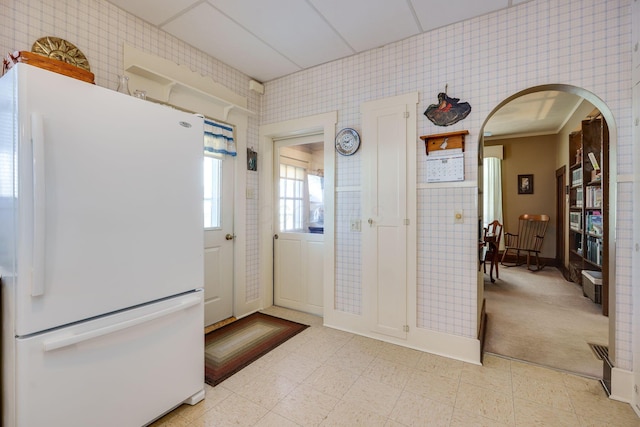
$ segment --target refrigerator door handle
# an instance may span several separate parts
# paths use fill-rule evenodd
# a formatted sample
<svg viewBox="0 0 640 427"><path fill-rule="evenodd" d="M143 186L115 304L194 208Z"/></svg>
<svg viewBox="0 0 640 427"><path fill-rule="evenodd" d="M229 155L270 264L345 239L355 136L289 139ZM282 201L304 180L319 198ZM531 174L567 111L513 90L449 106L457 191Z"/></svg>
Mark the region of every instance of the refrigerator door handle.
<svg viewBox="0 0 640 427"><path fill-rule="evenodd" d="M43 295L45 290L45 234L46 219L45 204L46 200L45 171L45 154L44 133L43 116L39 113L31 113L31 135L33 159L32 171L33 187L33 255L31 277L31 295L35 297Z"/></svg>
<svg viewBox="0 0 640 427"><path fill-rule="evenodd" d="M185 310L199 304L202 300L200 296L193 296L178 303L170 307L132 319L90 331L69 336L64 336L48 340L43 342L43 348L45 352L51 351L77 344L88 340L96 338L139 325L168 315L180 311Z"/></svg>

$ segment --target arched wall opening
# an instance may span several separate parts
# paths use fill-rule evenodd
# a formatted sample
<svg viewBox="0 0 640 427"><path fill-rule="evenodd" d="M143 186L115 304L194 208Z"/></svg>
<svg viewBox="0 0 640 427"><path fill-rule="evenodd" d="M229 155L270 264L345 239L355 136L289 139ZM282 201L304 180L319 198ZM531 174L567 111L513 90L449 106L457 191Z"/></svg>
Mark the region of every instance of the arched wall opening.
<svg viewBox="0 0 640 427"><path fill-rule="evenodd" d="M482 164L483 155L485 143L484 139L485 127L492 117L507 104L525 95L548 91L558 91L573 94L587 101L599 110L608 127L609 137L609 161L607 165L609 178L608 185L609 205L608 214L609 221L608 228L609 232L605 243L609 250L608 254L609 266L607 275L604 279L608 281L609 287L608 297L609 333L609 359L615 362L616 286L616 231L617 171L617 143L618 139L616 122L611 111L604 101L591 92L579 87L563 84L548 84L528 88L512 95L500 102L486 117L479 132L478 149L479 163ZM478 301L480 307L484 299L484 291L482 283L478 285ZM478 183L479 191L482 191L482 177L479 169ZM482 217L482 212L478 211L479 217ZM478 209L481 210L481 202ZM565 220L568 221L568 214Z"/></svg>

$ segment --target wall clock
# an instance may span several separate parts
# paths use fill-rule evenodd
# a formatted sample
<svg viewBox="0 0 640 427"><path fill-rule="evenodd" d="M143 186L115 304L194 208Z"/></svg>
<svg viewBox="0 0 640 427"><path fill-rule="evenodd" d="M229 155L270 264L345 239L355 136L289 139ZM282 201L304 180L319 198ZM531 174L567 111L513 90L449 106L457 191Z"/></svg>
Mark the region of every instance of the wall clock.
<svg viewBox="0 0 640 427"><path fill-rule="evenodd" d="M360 138L358 132L351 128L345 128L338 132L337 136L336 134L335 145L336 149L339 154L347 156L354 154L358 150L360 143Z"/></svg>

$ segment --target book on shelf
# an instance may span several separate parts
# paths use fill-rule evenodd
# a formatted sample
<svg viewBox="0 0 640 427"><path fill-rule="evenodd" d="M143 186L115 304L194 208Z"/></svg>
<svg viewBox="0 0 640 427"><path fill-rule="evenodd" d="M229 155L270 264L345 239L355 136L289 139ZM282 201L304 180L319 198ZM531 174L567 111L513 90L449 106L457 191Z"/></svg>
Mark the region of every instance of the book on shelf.
<svg viewBox="0 0 640 427"><path fill-rule="evenodd" d="M587 248L586 259L591 262L597 265L602 265L602 249L603 251L602 239L600 238L589 236L587 240Z"/></svg>
<svg viewBox="0 0 640 427"><path fill-rule="evenodd" d="M587 207L602 207L602 197L603 191L601 187L591 186L586 188L585 202Z"/></svg>
<svg viewBox="0 0 640 427"><path fill-rule="evenodd" d="M583 207L584 193L582 188L577 188L576 191L576 199L575 203L576 207Z"/></svg>
<svg viewBox="0 0 640 427"><path fill-rule="evenodd" d="M570 212L570 228L575 231L580 231L582 228L582 216L581 212Z"/></svg>
<svg viewBox="0 0 640 427"><path fill-rule="evenodd" d="M582 256L583 250L583 235L580 233L573 235L571 241L571 246L575 253L581 256Z"/></svg>
<svg viewBox="0 0 640 427"><path fill-rule="evenodd" d="M582 185L583 177L582 168L578 168L572 171L572 181L571 179L572 186L575 186Z"/></svg>
<svg viewBox="0 0 640 427"><path fill-rule="evenodd" d="M594 212L586 215L586 228L587 232L595 236L602 236L603 232L603 221L602 217L601 212L595 211Z"/></svg>
<svg viewBox="0 0 640 427"><path fill-rule="evenodd" d="M594 170L599 170L600 168L598 164L597 160L593 152L589 152L588 155L588 157L591 163Z"/></svg>

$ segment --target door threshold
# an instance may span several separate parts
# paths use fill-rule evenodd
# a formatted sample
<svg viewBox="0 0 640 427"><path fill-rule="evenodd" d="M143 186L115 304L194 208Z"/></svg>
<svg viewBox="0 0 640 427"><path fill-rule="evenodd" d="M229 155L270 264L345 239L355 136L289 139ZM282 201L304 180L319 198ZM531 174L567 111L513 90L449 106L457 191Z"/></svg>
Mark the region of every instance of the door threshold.
<svg viewBox="0 0 640 427"><path fill-rule="evenodd" d="M204 330L205 335L215 330L234 322L237 320L234 316L228 318L215 323L211 325L205 327Z"/></svg>

